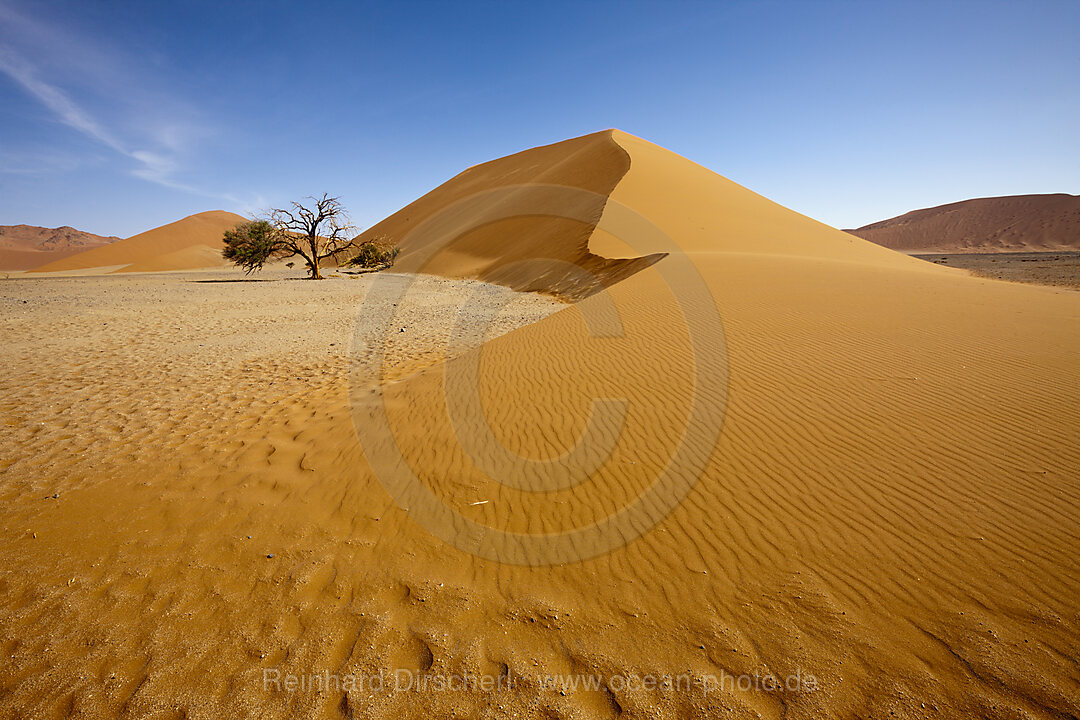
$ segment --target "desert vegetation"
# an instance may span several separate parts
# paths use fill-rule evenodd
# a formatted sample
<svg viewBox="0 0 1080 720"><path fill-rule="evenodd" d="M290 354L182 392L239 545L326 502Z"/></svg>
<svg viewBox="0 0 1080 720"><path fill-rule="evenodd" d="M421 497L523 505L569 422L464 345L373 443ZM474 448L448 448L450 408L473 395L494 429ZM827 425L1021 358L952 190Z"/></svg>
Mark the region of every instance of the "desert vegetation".
<svg viewBox="0 0 1080 720"><path fill-rule="evenodd" d="M392 266L397 257L400 253L400 249L389 238L382 237L365 241L357 247L356 254L343 262L342 266L372 270L381 270Z"/></svg>
<svg viewBox="0 0 1080 720"><path fill-rule="evenodd" d="M339 198L323 194L320 198L308 197L309 203L292 202L289 208L273 208L261 217L239 224L224 232L222 256L251 273L261 269L268 260L299 256L306 264L309 279L322 279L321 264L330 257L339 262L346 261L354 266L376 269L390 266L399 251L387 243L358 240L357 232Z"/></svg>

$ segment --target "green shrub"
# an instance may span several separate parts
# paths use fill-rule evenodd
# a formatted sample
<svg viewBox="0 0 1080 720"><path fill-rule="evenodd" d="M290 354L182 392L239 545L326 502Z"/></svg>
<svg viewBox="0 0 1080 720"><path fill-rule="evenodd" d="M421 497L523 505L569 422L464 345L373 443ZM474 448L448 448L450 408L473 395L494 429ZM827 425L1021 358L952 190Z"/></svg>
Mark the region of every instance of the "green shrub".
<svg viewBox="0 0 1080 720"><path fill-rule="evenodd" d="M244 268L249 274L262 268L263 264L282 249L281 235L272 224L264 220L257 220L240 224L225 232L223 237L224 247L222 253L223 257Z"/></svg>
<svg viewBox="0 0 1080 720"><path fill-rule="evenodd" d="M347 267L381 270L392 266L401 249L393 246L388 240L381 238L376 240L368 240L360 245L355 255L343 263Z"/></svg>

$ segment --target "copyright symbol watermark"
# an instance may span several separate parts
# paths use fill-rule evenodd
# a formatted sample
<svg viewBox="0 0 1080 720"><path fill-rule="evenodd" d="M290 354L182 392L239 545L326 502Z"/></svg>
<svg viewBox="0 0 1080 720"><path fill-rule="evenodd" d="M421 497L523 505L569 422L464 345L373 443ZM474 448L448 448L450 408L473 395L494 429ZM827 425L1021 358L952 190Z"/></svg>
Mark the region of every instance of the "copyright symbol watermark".
<svg viewBox="0 0 1080 720"><path fill-rule="evenodd" d="M678 429L665 424L666 456L633 499L607 513L596 507L583 515L600 518L583 524L531 533L480 523L447 504L422 478L431 448L423 460L412 459L409 443L398 444L402 423L450 423L458 451L467 456L475 472L519 493L546 494L562 492L596 481L626 431L630 397L595 398L585 425L572 447L539 459L516 452L500 442L481 397L483 348L457 356L443 364L441 408L430 417L397 417L389 411L381 393L371 393L369 378L385 379L386 338L397 331L394 314L409 292L410 281L400 276L377 278L361 309L362 324L376 326L380 346L353 355L350 390L352 417L360 445L375 476L402 509L426 531L461 550L489 560L520 565L553 565L584 560L622 547L649 531L681 502L705 470L719 439L726 409L728 368L723 326L714 299L692 261L665 234L640 214L609 198L575 187L536 184L510 186L478 193L447 206L416 226L404 240L420 270L457 239L473 230L506 219L543 216L594 224L602 208L604 229L644 256L654 252L663 257L646 271L658 275L667 291L644 300L664 306L620 308L600 276L581 265L557 259L535 258L500 267L500 272L531 271L557 287L585 288L591 296L575 305L590 338L622 338L627 332L625 313L635 313L634 331L641 332L650 317L675 318L686 346L624 359L624 363L672 363L689 390L680 399L687 409ZM459 325L455 335L478 345L487 329L473 318L471 326ZM663 387L655 387L652 398L662 401ZM364 341L358 329L354 350ZM371 300L379 292L381 302Z"/></svg>

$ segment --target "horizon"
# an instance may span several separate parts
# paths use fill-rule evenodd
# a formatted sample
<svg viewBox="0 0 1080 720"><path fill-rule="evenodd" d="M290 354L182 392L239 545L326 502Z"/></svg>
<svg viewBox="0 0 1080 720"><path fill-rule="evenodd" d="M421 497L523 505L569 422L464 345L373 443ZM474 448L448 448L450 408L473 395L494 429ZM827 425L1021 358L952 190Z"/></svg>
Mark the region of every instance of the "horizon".
<svg viewBox="0 0 1080 720"><path fill-rule="evenodd" d="M63 226L124 238L199 212L220 209L244 215L324 191L341 197L359 227L369 227L465 169L513 153L614 127L664 147L795 211L838 228L855 228L916 210L981 197L1080 192L1080 166L1077 32L1080 6L1055 1L1028 5L953 3L943 8L928 4L781 3L552 5L542 8L514 5L326 5L291 15L285 4L240 3L221 9L201 1L168 8L124 1L97 4L0 2L0 225ZM338 20L330 32L322 26L328 14Z"/></svg>

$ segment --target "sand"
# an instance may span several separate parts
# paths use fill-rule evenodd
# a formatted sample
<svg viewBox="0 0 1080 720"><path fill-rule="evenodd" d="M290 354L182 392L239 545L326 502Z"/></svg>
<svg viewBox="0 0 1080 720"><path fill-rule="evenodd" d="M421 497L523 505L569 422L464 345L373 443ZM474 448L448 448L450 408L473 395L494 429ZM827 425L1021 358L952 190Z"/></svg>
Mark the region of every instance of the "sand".
<svg viewBox="0 0 1080 720"><path fill-rule="evenodd" d="M672 153L616 130L519 156L498 174L561 162L566 183L582 148L628 161L615 182L576 185L593 220L564 225L531 251L567 272L541 274L534 285L578 302L533 323L554 307L547 300L506 327L523 325L470 351L389 348L387 365L377 364L379 338L469 336L502 301L495 291L462 323L412 275L253 284L165 282L152 275L8 281L5 319L4 434L0 704L31 717L661 717L1068 717L1080 713L1075 661L1080 654L1080 449L1080 294L977 278L886 250L793 213ZM514 287L528 278L499 265L513 234L447 250L407 231L412 263L459 278L488 275ZM396 669L424 678L487 677L506 686L406 689L365 682ZM454 227L493 217L490 207L464 205ZM481 165L468 171L490 189L500 187ZM622 265L637 270L615 282L603 271ZM574 677L601 679L596 688L569 684ZM528 237L545 216L516 225Z"/></svg>
<svg viewBox="0 0 1080 720"><path fill-rule="evenodd" d="M860 237L893 249L908 252L965 253L1056 252L1080 249L1080 196L1059 193L1053 194L978 198L910 212L900 216L847 231Z"/></svg>

